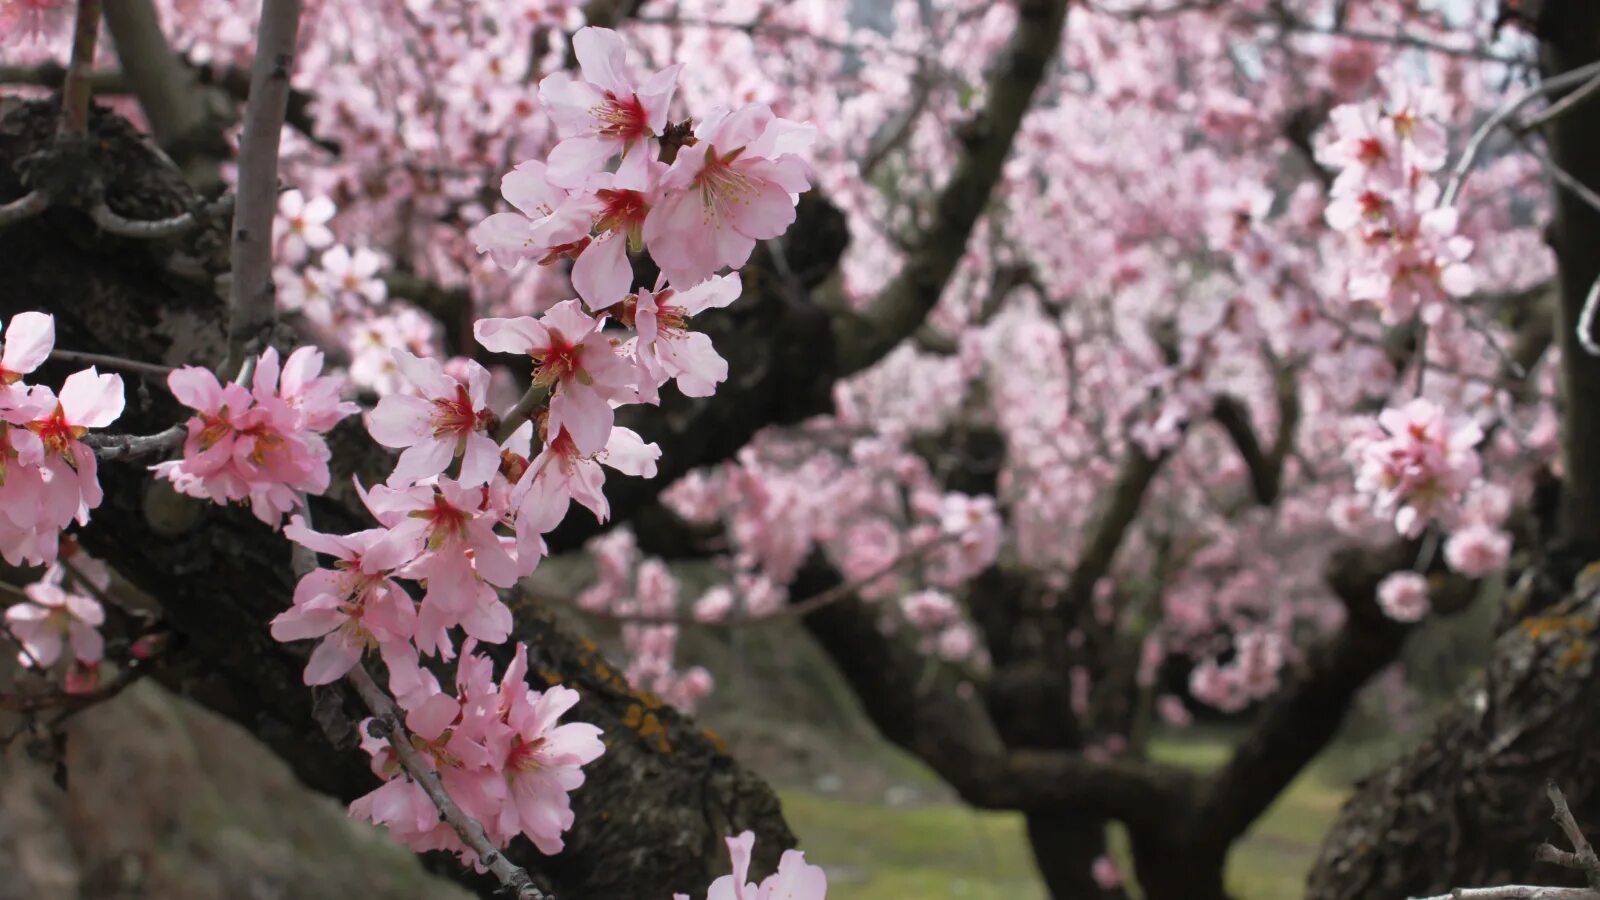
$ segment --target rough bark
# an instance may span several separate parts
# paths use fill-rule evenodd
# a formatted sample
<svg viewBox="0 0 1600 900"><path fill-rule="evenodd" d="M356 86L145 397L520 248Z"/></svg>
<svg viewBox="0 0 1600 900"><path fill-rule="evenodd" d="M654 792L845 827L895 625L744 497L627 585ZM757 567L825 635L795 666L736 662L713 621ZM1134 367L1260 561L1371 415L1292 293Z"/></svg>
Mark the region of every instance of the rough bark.
<svg viewBox="0 0 1600 900"><path fill-rule="evenodd" d="M1580 884L1581 876L1535 860L1536 847L1559 836L1549 818L1544 786L1552 777L1566 793L1579 822L1591 827L1600 817L1600 690L1594 670L1600 591L1582 590L1542 615L1525 620L1499 638L1487 671L1464 688L1424 741L1401 760L1360 783L1326 839L1309 881L1309 900L1420 896L1446 893L1457 885Z"/></svg>
<svg viewBox="0 0 1600 900"><path fill-rule="evenodd" d="M307 785L347 801L378 785L355 742L360 703L342 689L307 689L300 679L308 647L275 644L265 622L290 603L289 545L242 509L226 509L175 496L150 480L146 460L105 463L99 472L107 497L81 535L87 547L161 602L163 616L180 640L175 661L162 680L243 725L286 760ZM578 821L561 856L547 859L519 840L510 854L560 897L650 897L701 889L725 864L722 836L748 828L757 831L757 868L770 869L781 850L794 844L771 789L720 751L720 741L650 696L634 692L591 643L570 634L538 608L518 608L519 636L530 644L530 667L538 677L575 687L584 697L573 715L604 729L609 752L589 770L589 782L573 796ZM85 213L60 205L0 236L0 319L31 308L56 315L59 347L169 364L216 364L226 353L225 309L209 277L226 269L227 227L220 222L178 240L130 241L98 234ZM162 218L200 205L175 170L164 166L121 119L97 113L90 171L106 184L108 204L121 215L141 219ZM314 507L319 527L332 531L365 526L348 481L356 462L370 484L383 462L352 422L333 433L336 490ZM24 194L12 164L48 146L54 112L44 104L0 104L0 199ZM116 429L140 434L160 430L184 417L163 387L129 376L128 409ZM67 368L54 363L40 375L58 380Z"/></svg>

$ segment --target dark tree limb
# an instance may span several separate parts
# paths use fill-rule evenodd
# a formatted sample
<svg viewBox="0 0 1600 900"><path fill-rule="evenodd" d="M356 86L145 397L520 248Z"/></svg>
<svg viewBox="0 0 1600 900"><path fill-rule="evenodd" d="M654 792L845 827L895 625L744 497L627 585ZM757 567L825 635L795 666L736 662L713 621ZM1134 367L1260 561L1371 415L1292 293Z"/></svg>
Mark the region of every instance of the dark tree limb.
<svg viewBox="0 0 1600 900"><path fill-rule="evenodd" d="M933 202L933 221L912 243L904 266L887 287L860 313L840 312L836 328L838 373L842 375L865 369L915 332L937 302L966 249L968 239L1002 174L1003 166L1034 95L1059 51L1066 19L1067 0L1019 0L1017 27L987 85L988 106L960 129L963 150L950 177Z"/></svg>

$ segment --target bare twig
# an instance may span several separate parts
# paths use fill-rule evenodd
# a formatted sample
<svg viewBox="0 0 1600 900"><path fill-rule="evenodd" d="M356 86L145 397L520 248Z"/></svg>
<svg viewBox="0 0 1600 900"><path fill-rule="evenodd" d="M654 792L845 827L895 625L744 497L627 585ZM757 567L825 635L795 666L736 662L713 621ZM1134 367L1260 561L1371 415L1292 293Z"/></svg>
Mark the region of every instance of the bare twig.
<svg viewBox="0 0 1600 900"><path fill-rule="evenodd" d="M421 787L439 810L443 818L512 896L522 900L552 900L549 896L537 888L526 871L513 863L491 843L482 825L463 812L444 789L438 772L428 765L414 746L403 724L403 716L394 702L374 681L363 664L357 664L346 677L383 729L385 737L412 781Z"/></svg>
<svg viewBox="0 0 1600 900"><path fill-rule="evenodd" d="M1519 131L1525 133L1535 130L1567 113L1600 90L1600 76L1596 76L1574 91L1554 102L1544 110L1521 125Z"/></svg>
<svg viewBox="0 0 1600 900"><path fill-rule="evenodd" d="M239 157L236 206L232 231L230 319L229 327L230 359L235 364L247 355L249 343L259 340L275 319L275 303L272 276L272 229L277 200L277 173L281 134L287 110L302 0L263 0Z"/></svg>
<svg viewBox="0 0 1600 900"><path fill-rule="evenodd" d="M63 116L60 130L62 134L82 134L87 131L88 113L93 65L102 9L101 0L79 0L77 9L71 57L63 89Z"/></svg>
<svg viewBox="0 0 1600 900"><path fill-rule="evenodd" d="M21 222L42 212L49 206L49 198L37 189L12 202L0 205L0 228Z"/></svg>
<svg viewBox="0 0 1600 900"><path fill-rule="evenodd" d="M158 364L142 362L109 355L93 353L55 349L50 354L52 358L63 361L81 363L132 372L164 379L173 371L173 367Z"/></svg>
<svg viewBox="0 0 1600 900"><path fill-rule="evenodd" d="M1516 112L1537 98L1581 84L1600 74L1600 62L1595 62L1544 80L1536 87L1507 102L1490 114L1472 135L1465 150L1453 169L1440 203L1441 207L1453 205L1487 140L1494 130L1506 123Z"/></svg>
<svg viewBox="0 0 1600 900"><path fill-rule="evenodd" d="M131 435L89 435L84 438L84 443L93 449L97 458L104 460L112 460L164 452L182 444L187 434L187 426L180 423L156 434L139 436Z"/></svg>

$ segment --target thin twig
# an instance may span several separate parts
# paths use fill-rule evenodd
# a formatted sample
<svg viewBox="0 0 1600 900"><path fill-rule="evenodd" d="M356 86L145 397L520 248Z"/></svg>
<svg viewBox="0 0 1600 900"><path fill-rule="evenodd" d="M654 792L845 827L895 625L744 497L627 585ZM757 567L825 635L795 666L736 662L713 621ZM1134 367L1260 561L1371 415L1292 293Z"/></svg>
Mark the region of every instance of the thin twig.
<svg viewBox="0 0 1600 900"><path fill-rule="evenodd" d="M281 135L290 97L290 75L294 61L302 0L262 0L258 38L240 147L235 212L232 228L229 357L235 364L245 358L248 343L259 340L273 322L276 312L272 276L272 231L277 202L277 173Z"/></svg>
<svg viewBox="0 0 1600 900"><path fill-rule="evenodd" d="M403 724L403 716L392 699L376 684L363 663L355 666L346 677L385 731L385 737L412 781L421 787L439 810L443 818L512 896L522 900L552 900L539 889L525 870L513 863L491 843L482 825L461 810L444 789L438 772L429 766L415 747Z"/></svg>
<svg viewBox="0 0 1600 900"><path fill-rule="evenodd" d="M1440 203L1441 207L1452 206L1464 185L1470 171L1490 135L1525 105L1540 97L1580 84L1600 74L1600 60L1543 81L1537 86L1497 108L1472 135L1464 152L1453 169Z"/></svg>
<svg viewBox="0 0 1600 900"><path fill-rule="evenodd" d="M49 199L44 193L34 190L26 195L12 202L0 205L0 228L18 223L41 213L49 206Z"/></svg>
<svg viewBox="0 0 1600 900"><path fill-rule="evenodd" d="M179 424L153 435L89 435L84 438L84 443L93 449L97 458L104 460L113 460L164 452L182 444L187 434L187 425Z"/></svg>
<svg viewBox="0 0 1600 900"><path fill-rule="evenodd" d="M1535 884L1509 884L1503 887L1459 887L1448 894L1441 894L1436 897L1422 897L1417 900L1600 900L1600 895L1584 887L1540 887Z"/></svg>
<svg viewBox="0 0 1600 900"><path fill-rule="evenodd" d="M164 379L174 371L174 367L138 361L110 355L58 349L54 349L50 354L52 358L63 361L81 363L137 373Z"/></svg>
<svg viewBox="0 0 1600 900"><path fill-rule="evenodd" d="M1554 102L1544 110L1521 125L1518 130L1525 134L1537 129L1564 115L1600 90L1600 76L1596 76L1574 91Z"/></svg>

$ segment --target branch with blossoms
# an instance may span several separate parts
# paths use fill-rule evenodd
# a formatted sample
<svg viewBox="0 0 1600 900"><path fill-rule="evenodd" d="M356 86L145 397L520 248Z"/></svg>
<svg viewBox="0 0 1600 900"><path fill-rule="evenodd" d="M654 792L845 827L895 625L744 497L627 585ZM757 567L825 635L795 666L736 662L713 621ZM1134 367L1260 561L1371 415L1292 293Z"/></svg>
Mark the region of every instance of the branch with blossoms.
<svg viewBox="0 0 1600 900"><path fill-rule="evenodd" d="M727 365L687 318L738 299L742 285L736 272L759 241L778 236L794 220L796 195L810 186L804 154L813 131L756 106L717 112L679 130L683 146L672 165L658 159L676 69L635 80L619 37L591 28L573 38L584 77L554 75L542 85L551 107L567 106L566 133L537 189L555 198L543 215L523 218L529 232L558 235L562 257L575 259L580 296L538 316L479 320L472 331L484 349L531 359L534 382L520 404L500 416L488 404L489 372L476 364L450 367L399 349L391 357L406 391L382 398L366 423L373 441L403 452L383 483L357 489L377 527L348 534L317 533L295 514L331 486L332 431L359 407L342 399L343 379L323 375L323 354L308 346L283 355L273 346L240 357L241 346L265 337L271 322L271 284L250 274L270 270L270 226L260 226L259 188L275 185L272 148L252 149L253 139L271 129L273 90L254 93L267 109L245 136L245 156L259 162L242 170L233 251L256 262L235 269L229 338L239 373L231 382L200 366L181 366L165 376L170 395L193 413L177 431L99 441L102 459L182 445L181 456L155 464L154 475L181 496L243 506L298 544L339 561L302 574L290 609L273 619L272 632L280 640L320 639L303 671L306 684L327 684L358 668L374 649L405 722L387 737L405 740L493 850L486 852L438 819L432 797L395 763L394 747L369 733L366 741L384 785L352 808L420 849L453 849L467 861L497 867L492 856L522 833L544 854L558 853L575 818L566 795L583 782L583 768L606 751L593 725L555 723L579 698L569 688L528 689L525 646L500 679L485 648L511 637L511 613L498 594L539 564L547 534L576 499L603 519L607 511L600 462L635 475L652 475L659 450L614 423L613 405L656 401L670 380L685 394L708 397L727 376ZM81 413L76 375L63 392L64 412L13 417L25 425L45 416L45 445L71 453L96 491L88 429L104 423L94 409ZM7 323L7 388L50 354L51 317L25 312ZM633 290L629 252L647 251L668 276L650 289ZM263 32L292 42L291 6L268 4ZM287 83L286 55L264 47L257 60L267 82ZM12 455L8 493L26 489L33 444ZM506 179L513 200L525 176L545 164L529 162ZM43 388L21 385L18 403L44 404ZM454 685L442 688L433 669L454 660ZM85 523L98 503L73 500L69 512ZM39 528L39 540L52 540L68 522L53 519ZM501 215L481 230L520 226ZM53 476L52 491L77 481Z"/></svg>

